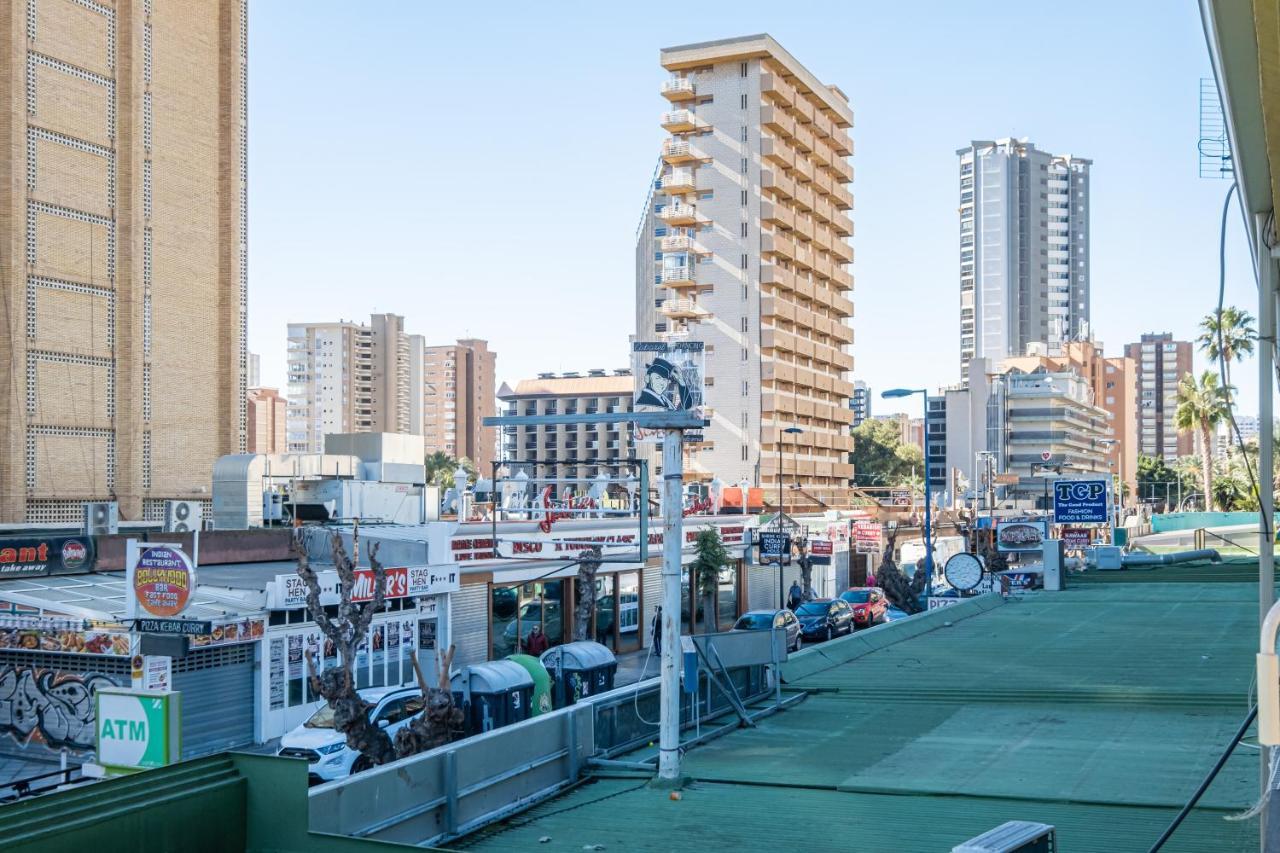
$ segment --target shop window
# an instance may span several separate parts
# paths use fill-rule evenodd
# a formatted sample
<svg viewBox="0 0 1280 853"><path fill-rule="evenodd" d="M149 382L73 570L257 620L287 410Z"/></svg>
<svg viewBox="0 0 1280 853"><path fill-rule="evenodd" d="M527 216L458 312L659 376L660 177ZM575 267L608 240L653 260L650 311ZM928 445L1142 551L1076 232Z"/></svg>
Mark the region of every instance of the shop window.
<svg viewBox="0 0 1280 853"><path fill-rule="evenodd" d="M548 582L535 582L512 586L493 587L491 595L491 659L498 659L520 652L539 654L547 648L564 643L565 637L564 584L559 580Z"/></svg>

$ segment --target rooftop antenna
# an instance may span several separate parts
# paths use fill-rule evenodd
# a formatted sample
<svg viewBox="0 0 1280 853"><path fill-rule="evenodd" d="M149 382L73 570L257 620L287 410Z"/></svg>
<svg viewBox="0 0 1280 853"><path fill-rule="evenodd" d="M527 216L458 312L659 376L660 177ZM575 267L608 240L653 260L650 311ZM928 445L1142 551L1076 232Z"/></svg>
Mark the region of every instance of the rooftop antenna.
<svg viewBox="0 0 1280 853"><path fill-rule="evenodd" d="M1199 78L1199 137L1197 145L1199 157L1199 177L1203 179L1229 179L1234 177L1234 167L1220 99L1215 80L1211 78Z"/></svg>

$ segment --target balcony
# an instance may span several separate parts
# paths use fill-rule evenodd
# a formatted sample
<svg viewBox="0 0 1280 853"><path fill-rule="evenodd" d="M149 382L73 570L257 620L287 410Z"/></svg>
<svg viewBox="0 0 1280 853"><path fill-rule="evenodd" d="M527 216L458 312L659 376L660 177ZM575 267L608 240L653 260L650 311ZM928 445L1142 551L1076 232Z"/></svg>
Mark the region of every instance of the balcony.
<svg viewBox="0 0 1280 853"><path fill-rule="evenodd" d="M692 238L686 234L680 234L676 235L670 235L660 238L660 249L665 252L674 252L687 251L692 248Z"/></svg>
<svg viewBox="0 0 1280 853"><path fill-rule="evenodd" d="M691 132L705 126L699 122L693 111L684 109L663 113L661 120L661 126L670 133L682 133Z"/></svg>
<svg viewBox="0 0 1280 853"><path fill-rule="evenodd" d="M761 154L763 158L780 167L791 168L795 166L795 153L782 141L766 136L761 139Z"/></svg>
<svg viewBox="0 0 1280 853"><path fill-rule="evenodd" d="M692 287L697 285L695 273L692 264L683 266L663 268L661 272L662 286L671 288Z"/></svg>
<svg viewBox="0 0 1280 853"><path fill-rule="evenodd" d="M670 78L662 83L661 88L662 96L673 102L680 102L693 99L696 95L694 81L689 78Z"/></svg>
<svg viewBox="0 0 1280 853"><path fill-rule="evenodd" d="M671 225L686 226L696 225L698 221L696 210L692 205L680 202L674 202L666 205L658 214L658 218Z"/></svg>
<svg viewBox="0 0 1280 853"><path fill-rule="evenodd" d="M766 106L761 109L761 122L765 128L776 134L780 134L790 137L794 136L796 127L795 122L782 108L775 106Z"/></svg>
<svg viewBox="0 0 1280 853"><path fill-rule="evenodd" d="M662 176L660 181L661 189L669 195L677 195L691 193L696 190L696 180L692 169L674 169L669 173Z"/></svg>
<svg viewBox="0 0 1280 853"><path fill-rule="evenodd" d="M682 298L664 300L659 309L662 314L673 319L698 320L710 316L708 312L700 306L692 299Z"/></svg>
<svg viewBox="0 0 1280 853"><path fill-rule="evenodd" d="M665 163L676 165L696 161L700 157L687 141L676 139L669 139L664 141L662 149L662 158Z"/></svg>

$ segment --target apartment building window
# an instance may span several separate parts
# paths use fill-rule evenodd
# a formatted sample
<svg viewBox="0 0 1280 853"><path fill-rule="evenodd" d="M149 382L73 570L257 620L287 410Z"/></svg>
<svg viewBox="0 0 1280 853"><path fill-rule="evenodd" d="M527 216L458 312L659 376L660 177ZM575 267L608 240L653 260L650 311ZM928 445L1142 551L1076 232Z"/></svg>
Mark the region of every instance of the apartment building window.
<svg viewBox="0 0 1280 853"><path fill-rule="evenodd" d="M740 108L746 111L748 104L748 99L746 93L740 95Z"/></svg>
<svg viewBox="0 0 1280 853"><path fill-rule="evenodd" d="M743 317L740 322L741 326L741 332L745 333L749 331L749 317Z"/></svg>
<svg viewBox="0 0 1280 853"><path fill-rule="evenodd" d="M749 425L749 417L748 413L744 411L741 418L743 430L748 429Z"/></svg>
<svg viewBox="0 0 1280 853"><path fill-rule="evenodd" d="M746 62L741 62L740 65L740 77L746 78L748 75L748 70L749 64Z"/></svg>
<svg viewBox="0 0 1280 853"><path fill-rule="evenodd" d="M748 268L748 254L740 254L740 266L743 270Z"/></svg>
<svg viewBox="0 0 1280 853"><path fill-rule="evenodd" d="M741 360L745 362L749 359L749 348L744 347L741 351Z"/></svg>
<svg viewBox="0 0 1280 853"><path fill-rule="evenodd" d="M741 222L741 236L744 238L748 236L748 227L749 227L747 222Z"/></svg>
<svg viewBox="0 0 1280 853"><path fill-rule="evenodd" d="M743 444L741 448L741 461L748 461L749 445Z"/></svg>
<svg viewBox="0 0 1280 853"><path fill-rule="evenodd" d="M745 397L749 396L749 381L744 380L742 384L742 396Z"/></svg>
<svg viewBox="0 0 1280 853"><path fill-rule="evenodd" d="M748 128L742 125L740 135L740 141L744 142L748 142Z"/></svg>
<svg viewBox="0 0 1280 853"><path fill-rule="evenodd" d="M741 158L741 163L740 167L741 173L746 174L748 171L748 158Z"/></svg>
<svg viewBox="0 0 1280 853"><path fill-rule="evenodd" d="M742 300L748 300L748 285L744 284L742 288Z"/></svg>
<svg viewBox="0 0 1280 853"><path fill-rule="evenodd" d="M741 205L746 206L748 202L748 192L745 190L741 190Z"/></svg>

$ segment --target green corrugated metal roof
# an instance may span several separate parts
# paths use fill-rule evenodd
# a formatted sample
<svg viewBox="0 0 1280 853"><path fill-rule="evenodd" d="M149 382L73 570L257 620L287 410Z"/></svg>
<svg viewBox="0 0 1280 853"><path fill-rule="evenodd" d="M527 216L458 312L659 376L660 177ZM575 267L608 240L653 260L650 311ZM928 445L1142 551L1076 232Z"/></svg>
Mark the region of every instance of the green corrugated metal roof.
<svg viewBox="0 0 1280 853"><path fill-rule="evenodd" d="M1256 633L1256 589L1250 583L1196 583L1185 566L1145 572L1117 572L1057 593L1033 593L1000 606L990 598L879 628L802 653L786 666L788 689L813 691L801 705L686 753L685 771L698 781L679 803L648 789L628 790L643 780L601 779L463 843L478 850L525 849L548 835L547 850L578 850L591 843L624 850L761 849L943 850L1009 819L1037 820L1058 826L1062 851L1146 850L1198 784L1247 712ZM1247 849L1257 845L1257 823L1222 820L1252 804L1258 779L1256 750L1240 748L1166 850ZM1247 569L1228 565L1226 569L1247 580Z"/></svg>

